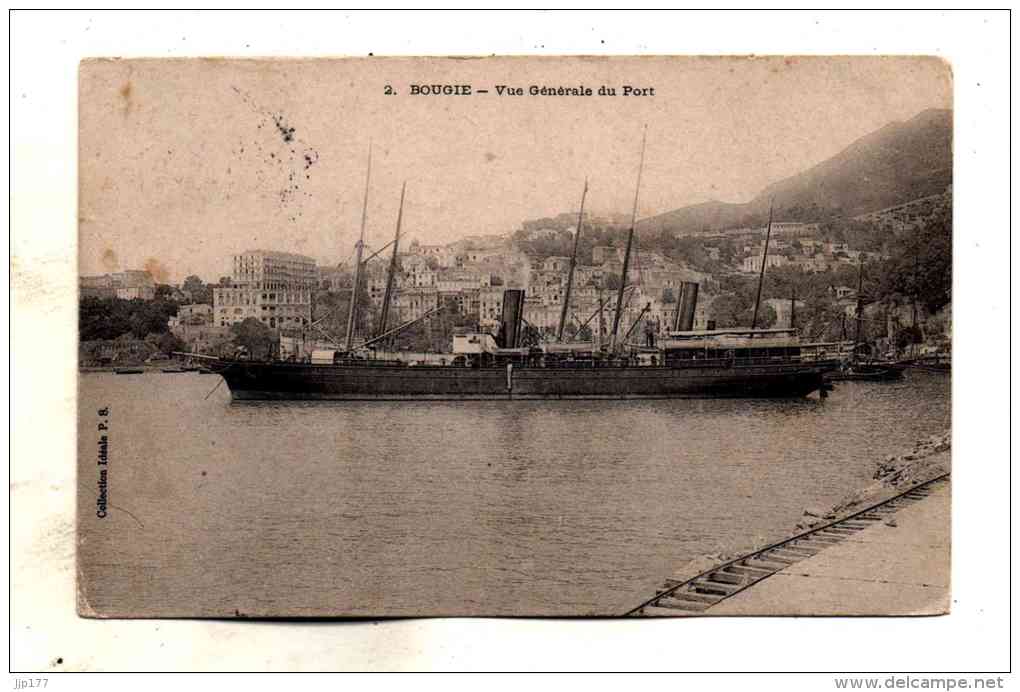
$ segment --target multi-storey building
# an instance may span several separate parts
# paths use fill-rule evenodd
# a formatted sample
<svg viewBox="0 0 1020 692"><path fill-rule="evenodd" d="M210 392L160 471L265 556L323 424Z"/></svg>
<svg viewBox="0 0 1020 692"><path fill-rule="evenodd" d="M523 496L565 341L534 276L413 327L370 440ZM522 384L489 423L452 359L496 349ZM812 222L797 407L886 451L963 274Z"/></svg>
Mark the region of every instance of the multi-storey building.
<svg viewBox="0 0 1020 692"><path fill-rule="evenodd" d="M416 255L433 260L436 267L443 268L450 268L456 266L457 262L457 253L456 249L449 246L439 245L427 245L419 243L416 239L410 243L408 254Z"/></svg>
<svg viewBox="0 0 1020 692"><path fill-rule="evenodd" d="M113 280L110 275L99 275L97 276L81 276L79 279L79 289L81 298L88 298L89 297L107 299L117 297Z"/></svg>
<svg viewBox="0 0 1020 692"><path fill-rule="evenodd" d="M753 255L743 259L742 266L742 271L749 273L761 271L762 263L762 257L759 255ZM766 268L772 268L782 266L789 263L788 258L782 255L778 255L768 254L766 261Z"/></svg>
<svg viewBox="0 0 1020 692"><path fill-rule="evenodd" d="M570 257L554 256L550 256L545 259L542 265L541 270L548 272L567 272L570 262Z"/></svg>
<svg viewBox="0 0 1020 692"><path fill-rule="evenodd" d="M427 287L413 288L409 287L401 291L395 296L394 303L400 322L404 322L420 318L426 313L439 305L440 297L438 291L433 287Z"/></svg>
<svg viewBox="0 0 1020 692"><path fill-rule="evenodd" d="M332 292L337 292L345 288L349 288L349 275L342 267L335 266L321 266L317 267L318 288Z"/></svg>
<svg viewBox="0 0 1020 692"><path fill-rule="evenodd" d="M80 276L79 284L82 297L115 298L126 300L140 299L145 300L153 300L155 296L155 281L147 271L141 270L126 270L126 271L97 276Z"/></svg>
<svg viewBox="0 0 1020 692"><path fill-rule="evenodd" d="M136 299L151 300L155 299L155 281L148 271L140 270L128 270L111 275L116 288L117 297L126 300Z"/></svg>
<svg viewBox="0 0 1020 692"><path fill-rule="evenodd" d="M319 278L315 263L312 258L290 253L260 250L253 250L233 256L232 286L214 288L214 320L217 325L224 326L240 322L249 317L255 318L270 328L302 328L311 322L311 293Z"/></svg>
<svg viewBox="0 0 1020 692"><path fill-rule="evenodd" d="M502 313L504 291L504 287L490 287L479 290L479 323L482 328L494 328L498 327Z"/></svg>
<svg viewBox="0 0 1020 692"><path fill-rule="evenodd" d="M401 285L407 287L422 288L435 287L439 265L433 260L421 254L406 253L400 256L400 265L402 274Z"/></svg>
<svg viewBox="0 0 1020 692"><path fill-rule="evenodd" d="M611 246L595 246L592 250L593 263L597 265L603 264L611 259L622 261L624 252L624 248L618 248Z"/></svg>
<svg viewBox="0 0 1020 692"><path fill-rule="evenodd" d="M446 293L483 288L491 285L491 275L486 272L467 270L451 270L438 275L435 284L438 290Z"/></svg>

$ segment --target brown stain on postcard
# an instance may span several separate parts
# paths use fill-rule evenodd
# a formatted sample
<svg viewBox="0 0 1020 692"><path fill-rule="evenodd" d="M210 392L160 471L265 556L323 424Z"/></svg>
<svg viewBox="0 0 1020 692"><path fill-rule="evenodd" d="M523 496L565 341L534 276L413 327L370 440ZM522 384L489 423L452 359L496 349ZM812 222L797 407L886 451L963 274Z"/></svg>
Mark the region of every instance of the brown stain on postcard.
<svg viewBox="0 0 1020 692"><path fill-rule="evenodd" d="M126 81L119 90L119 93L123 101L124 117L128 116L131 110L133 104L132 101L133 86L131 81Z"/></svg>
<svg viewBox="0 0 1020 692"><path fill-rule="evenodd" d="M104 269L108 272L115 272L119 266L119 261L116 252L111 248L106 248L102 254L101 261Z"/></svg>
<svg viewBox="0 0 1020 692"><path fill-rule="evenodd" d="M149 257L144 264L144 270L152 276L157 283L167 283L169 278L169 272L167 269L158 259Z"/></svg>

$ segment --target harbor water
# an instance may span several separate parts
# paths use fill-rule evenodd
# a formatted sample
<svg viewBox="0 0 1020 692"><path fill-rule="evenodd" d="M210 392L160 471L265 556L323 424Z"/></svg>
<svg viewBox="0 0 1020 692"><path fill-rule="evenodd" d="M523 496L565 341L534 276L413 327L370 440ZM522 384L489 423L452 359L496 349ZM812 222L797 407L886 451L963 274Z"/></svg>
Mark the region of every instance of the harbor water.
<svg viewBox="0 0 1020 692"><path fill-rule="evenodd" d="M79 545L80 569L90 569L88 605L97 612L116 615L215 616L609 615L625 612L686 561L706 554L732 551L788 535L807 506L828 506L871 481L875 461L950 427L950 379L946 374L909 371L902 382L840 382L827 400L710 400L447 402L232 402L219 377L188 373L82 373L79 384L79 523L88 524L88 539ZM96 412L108 407L107 517L96 517Z"/></svg>

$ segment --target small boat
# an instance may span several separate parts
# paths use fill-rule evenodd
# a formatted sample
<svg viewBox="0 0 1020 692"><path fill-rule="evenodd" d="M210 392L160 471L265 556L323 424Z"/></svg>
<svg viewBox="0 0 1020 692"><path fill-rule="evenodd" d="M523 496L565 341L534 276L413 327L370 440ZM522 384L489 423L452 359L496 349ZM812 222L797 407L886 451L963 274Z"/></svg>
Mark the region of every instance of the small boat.
<svg viewBox="0 0 1020 692"><path fill-rule="evenodd" d="M174 374L183 373L187 370L180 368L162 368L161 371L163 373Z"/></svg>
<svg viewBox="0 0 1020 692"><path fill-rule="evenodd" d="M830 381L892 381L902 379L905 367L902 363L873 359L869 354L873 351L862 339L863 308L865 304L863 286L864 257L862 253L859 259L856 316L856 331L851 354L838 368L825 373L825 380Z"/></svg>
<svg viewBox="0 0 1020 692"><path fill-rule="evenodd" d="M826 373L826 379L830 381L890 381L902 379L905 367L896 363L869 362L845 363L841 368Z"/></svg>
<svg viewBox="0 0 1020 692"><path fill-rule="evenodd" d="M143 374L144 370L140 368L119 368L114 371L117 375L139 374Z"/></svg>
<svg viewBox="0 0 1020 692"><path fill-rule="evenodd" d="M951 372L951 360L950 356L943 354L924 356L908 360L900 361L900 365L904 367L910 367L915 369L933 372Z"/></svg>

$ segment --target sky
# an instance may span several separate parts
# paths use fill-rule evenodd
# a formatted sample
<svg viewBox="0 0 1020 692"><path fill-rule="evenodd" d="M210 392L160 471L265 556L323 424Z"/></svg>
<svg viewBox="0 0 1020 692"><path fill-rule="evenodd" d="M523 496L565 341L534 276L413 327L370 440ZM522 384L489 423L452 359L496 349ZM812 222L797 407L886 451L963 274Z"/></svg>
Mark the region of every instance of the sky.
<svg viewBox="0 0 1020 692"><path fill-rule="evenodd" d="M254 248L303 253L326 265L349 258L360 229L369 148L373 152L365 239L370 248L387 244L394 234L402 182L407 182L402 235L427 243L445 243L470 235L512 232L525 220L577 209L586 176L590 182L586 208L594 213L631 212L644 128L648 134L637 213L640 218L706 200L746 202L764 187L828 158L859 138L893 121L907 120L927 108L952 108L952 77L946 62L924 57L780 57L526 58L376 58L293 60L95 60L82 63L79 82L79 268L81 275L146 267L161 282L179 282L192 273L210 281L229 273L231 255ZM472 95L411 95L412 84L471 85ZM591 88L593 96L530 96L530 86ZM524 96L497 95L497 85L524 88ZM646 89L646 95L623 96L623 85ZM616 96L598 96L602 85L616 88Z"/></svg>

